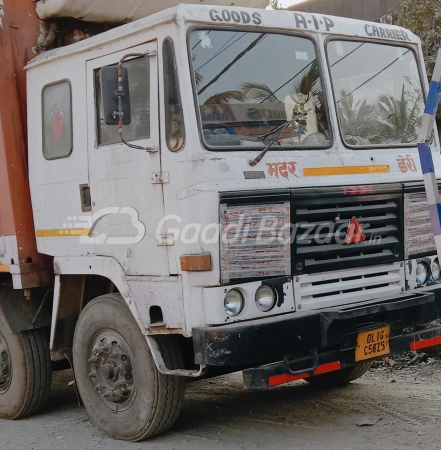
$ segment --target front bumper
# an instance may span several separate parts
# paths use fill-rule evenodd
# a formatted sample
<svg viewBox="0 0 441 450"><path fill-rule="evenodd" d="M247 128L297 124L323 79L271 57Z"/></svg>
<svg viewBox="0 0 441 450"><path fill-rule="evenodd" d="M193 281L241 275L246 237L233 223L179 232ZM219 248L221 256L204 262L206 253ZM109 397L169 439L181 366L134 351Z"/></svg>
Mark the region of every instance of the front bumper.
<svg viewBox="0 0 441 450"><path fill-rule="evenodd" d="M302 362L309 359L315 363L306 363L306 369L302 372L314 375L319 365L338 361L341 367L355 363L355 349L358 333L390 324L390 354L430 347L441 344L441 326L426 327L423 325L441 318L441 285L417 292L403 293L387 299L367 301L350 305L305 312L301 312L275 317L214 327L193 328L193 339L196 363L221 367L254 367L289 360L291 374L301 372ZM286 368L286 363L281 364Z"/></svg>

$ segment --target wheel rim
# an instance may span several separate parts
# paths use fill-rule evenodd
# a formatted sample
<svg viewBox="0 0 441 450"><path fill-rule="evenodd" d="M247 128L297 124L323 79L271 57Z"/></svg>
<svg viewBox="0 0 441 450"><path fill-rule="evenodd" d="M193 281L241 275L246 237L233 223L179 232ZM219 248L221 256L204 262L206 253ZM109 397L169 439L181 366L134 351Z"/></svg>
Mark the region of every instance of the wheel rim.
<svg viewBox="0 0 441 450"><path fill-rule="evenodd" d="M119 410L128 408L133 402L136 395L134 370L133 361L134 360L132 352L128 344L125 340L117 331L108 329L98 333L93 340L90 349L90 357L88 361L90 373L89 374L93 387L105 405L114 411L115 407Z"/></svg>
<svg viewBox="0 0 441 450"><path fill-rule="evenodd" d="M10 385L11 381L11 374L12 370L11 361L11 357L9 349L6 340L0 331L0 393L7 391Z"/></svg>

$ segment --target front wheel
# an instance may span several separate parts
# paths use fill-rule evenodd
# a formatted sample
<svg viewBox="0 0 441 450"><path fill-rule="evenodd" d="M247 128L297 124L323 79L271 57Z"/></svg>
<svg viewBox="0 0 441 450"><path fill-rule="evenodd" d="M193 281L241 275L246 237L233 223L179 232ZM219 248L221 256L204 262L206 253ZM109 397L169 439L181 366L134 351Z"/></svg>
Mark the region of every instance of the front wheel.
<svg viewBox="0 0 441 450"><path fill-rule="evenodd" d="M73 361L77 385L88 414L99 428L114 438L131 441L140 441L159 434L171 427L177 418L182 406L185 387L185 380L181 377L165 375L158 372L146 340L120 294L109 294L95 299L87 305L81 314L76 327L73 348ZM183 368L182 358L173 336L158 337L158 344L162 352L165 363L169 369Z"/></svg>
<svg viewBox="0 0 441 450"><path fill-rule="evenodd" d="M331 388L344 386L357 379L364 375L369 369L371 365L371 360L366 362L361 362L357 363L353 366L347 367L337 371L311 377L304 380L308 382L319 387Z"/></svg>

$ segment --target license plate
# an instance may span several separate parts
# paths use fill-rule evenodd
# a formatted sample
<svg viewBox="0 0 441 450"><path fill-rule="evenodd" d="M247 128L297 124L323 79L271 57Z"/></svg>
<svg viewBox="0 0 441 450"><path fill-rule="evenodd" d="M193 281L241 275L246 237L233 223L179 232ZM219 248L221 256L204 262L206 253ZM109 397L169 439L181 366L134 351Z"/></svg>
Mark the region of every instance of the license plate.
<svg viewBox="0 0 441 450"><path fill-rule="evenodd" d="M357 340L355 356L355 361L360 361L374 358L385 355L390 353L389 336L390 338L390 326L386 326L381 328L359 333Z"/></svg>

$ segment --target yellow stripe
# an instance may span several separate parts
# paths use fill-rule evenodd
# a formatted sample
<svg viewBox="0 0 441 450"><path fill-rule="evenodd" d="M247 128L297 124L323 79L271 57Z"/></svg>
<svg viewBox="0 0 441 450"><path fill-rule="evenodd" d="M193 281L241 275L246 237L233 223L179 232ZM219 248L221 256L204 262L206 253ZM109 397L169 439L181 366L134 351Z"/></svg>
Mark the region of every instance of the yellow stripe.
<svg viewBox="0 0 441 450"><path fill-rule="evenodd" d="M89 228L64 228L62 229L46 229L36 230L36 237L68 237L89 236L91 229Z"/></svg>
<svg viewBox="0 0 441 450"><path fill-rule="evenodd" d="M10 266L8 265L0 265L0 272L10 272Z"/></svg>
<svg viewBox="0 0 441 450"><path fill-rule="evenodd" d="M384 173L389 173L389 165L374 165L370 166L355 166L333 167L306 168L304 168L304 176L323 176L342 175L361 174Z"/></svg>

